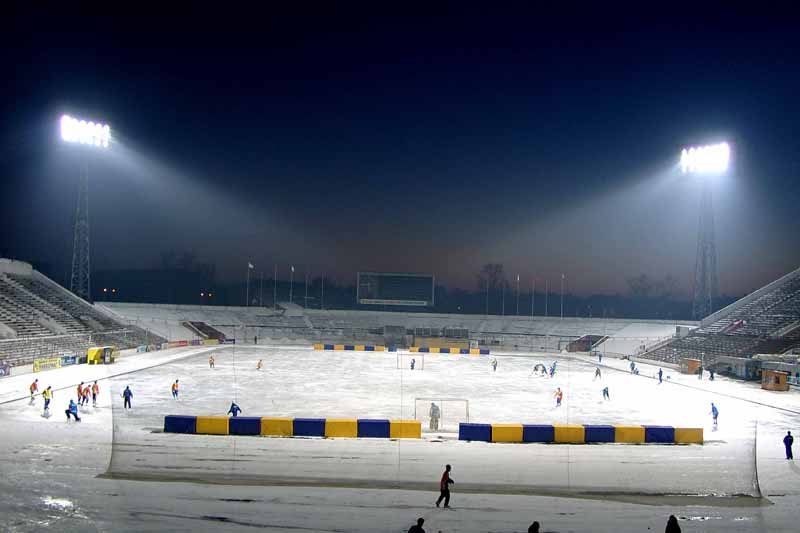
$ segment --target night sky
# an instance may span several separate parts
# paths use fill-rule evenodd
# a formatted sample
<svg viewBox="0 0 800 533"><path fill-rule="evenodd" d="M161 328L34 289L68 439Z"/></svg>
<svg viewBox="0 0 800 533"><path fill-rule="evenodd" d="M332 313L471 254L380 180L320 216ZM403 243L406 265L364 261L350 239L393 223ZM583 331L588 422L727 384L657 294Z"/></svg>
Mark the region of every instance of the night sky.
<svg viewBox="0 0 800 533"><path fill-rule="evenodd" d="M325 4L231 15L191 10L105 17L93 11L9 11L4 18L0 153L0 255L51 265L54 272L69 270L80 152L58 140L57 121L62 112L109 122L117 141L108 152L90 154L92 259L95 270L158 267L162 251L193 251L200 260L215 263L222 280L244 277L248 260L269 274L276 262L286 277L289 265L352 283L358 270L432 273L447 286L473 288L482 263L503 262L510 281L518 271L529 286L532 275L556 285L565 271L570 292L581 294L625 292L631 276L673 277L688 298L695 261L700 181L677 172L677 158L683 145L729 140L734 162L728 174L712 180L721 291L740 295L800 266L800 43L794 19L757 18L720 7L707 13L677 7L669 12L592 12L576 6L570 14L547 13L538 8L502 12L450 7L345 7Z"/></svg>

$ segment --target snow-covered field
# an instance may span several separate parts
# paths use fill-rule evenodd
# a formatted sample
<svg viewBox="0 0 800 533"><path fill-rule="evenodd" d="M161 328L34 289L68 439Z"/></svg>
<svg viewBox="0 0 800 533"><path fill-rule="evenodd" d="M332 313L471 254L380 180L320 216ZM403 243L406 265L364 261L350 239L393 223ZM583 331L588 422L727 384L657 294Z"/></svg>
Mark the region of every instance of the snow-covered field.
<svg viewBox="0 0 800 533"><path fill-rule="evenodd" d="M800 394L772 393L722 378L710 383L664 370L669 379L660 385L651 377L658 368L642 364L639 377L628 374L623 361L603 359L602 379L594 380L595 360L551 354L497 355L498 369L493 373L487 357L425 354L424 371L397 368L395 353L316 352L308 348L239 346L215 349L216 369L208 369L208 347L128 356L113 366L67 368L38 374L40 385L58 387L50 420L40 417L41 399L33 407L23 398L32 375L0 380L0 421L6 429L0 449L1 530L32 531L48 526L68 530L224 530L247 529L323 531L406 531L417 516L425 516L427 531L524 531L533 519L541 520L546 531L637 531L662 529L669 513L685 517L684 531L794 530L794 508L800 500L800 469L783 459L782 434L799 426ZM470 422L656 424L706 428L705 446L489 444L458 442L454 434L426 433L422 440L291 439L161 434L164 414L224 414L234 397L248 416L412 418L418 396L469 399ZM82 423L65 423L63 412L76 382L103 378L100 407L85 410ZM454 510L432 508L436 483L445 462L453 464ZM756 453L762 493L775 504L753 498L719 497L754 493L753 478ZM530 375L534 364L559 361L554 379ZM124 413L119 395L126 384L134 391L133 410ZM721 410L719 428L714 431L709 413L712 400ZM179 400L172 400L169 386L177 378L182 386ZM565 392L563 405L557 408L551 395L557 386ZM608 385L612 401L602 401L601 389ZM696 499L664 495L715 495Z"/></svg>

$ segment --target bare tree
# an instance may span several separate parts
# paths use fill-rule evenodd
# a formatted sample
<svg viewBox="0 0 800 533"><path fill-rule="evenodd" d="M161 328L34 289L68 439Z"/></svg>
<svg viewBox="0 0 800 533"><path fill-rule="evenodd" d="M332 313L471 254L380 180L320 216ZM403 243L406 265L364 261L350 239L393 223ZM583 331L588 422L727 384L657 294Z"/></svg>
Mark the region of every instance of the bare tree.
<svg viewBox="0 0 800 533"><path fill-rule="evenodd" d="M483 266L477 277L478 289L481 293L486 294L486 311L488 314L488 308L489 294L498 294L507 284L504 275L504 268L502 264L496 263L488 263Z"/></svg>

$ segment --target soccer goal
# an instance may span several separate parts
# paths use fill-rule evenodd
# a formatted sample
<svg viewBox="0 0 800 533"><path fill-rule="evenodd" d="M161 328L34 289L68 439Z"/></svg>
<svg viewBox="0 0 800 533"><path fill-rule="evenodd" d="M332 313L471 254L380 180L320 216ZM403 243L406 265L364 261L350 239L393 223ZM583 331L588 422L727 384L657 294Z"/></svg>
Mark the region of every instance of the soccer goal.
<svg viewBox="0 0 800 533"><path fill-rule="evenodd" d="M414 371L420 370L424 370L425 364L425 353L409 353L397 352L396 364L396 368L399 369L411 370L411 363L414 359Z"/></svg>
<svg viewBox="0 0 800 533"><path fill-rule="evenodd" d="M429 433L441 432L442 433L453 433L458 432L460 422L469 423L469 401L465 399L449 398L431 398L415 398L414 409L414 419L422 421L422 431ZM438 420L433 420L431 413L435 405L438 409Z"/></svg>

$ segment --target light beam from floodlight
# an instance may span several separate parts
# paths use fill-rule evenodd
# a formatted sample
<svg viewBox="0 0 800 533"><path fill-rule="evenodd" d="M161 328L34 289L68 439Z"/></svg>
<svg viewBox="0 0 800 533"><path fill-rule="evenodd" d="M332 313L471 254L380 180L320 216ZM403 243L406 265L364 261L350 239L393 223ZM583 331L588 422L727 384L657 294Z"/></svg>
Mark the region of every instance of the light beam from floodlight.
<svg viewBox="0 0 800 533"><path fill-rule="evenodd" d="M718 144L695 147L684 148L681 153L680 165L683 173L693 173L702 174L721 173L726 171L728 167L730 158L730 147L726 141Z"/></svg>
<svg viewBox="0 0 800 533"><path fill-rule="evenodd" d="M60 122L60 130L62 141L71 142L101 147L108 148L111 136L110 125L77 119L68 115L62 115Z"/></svg>

